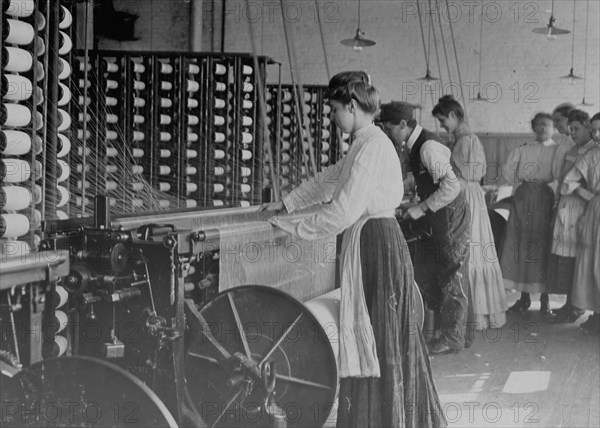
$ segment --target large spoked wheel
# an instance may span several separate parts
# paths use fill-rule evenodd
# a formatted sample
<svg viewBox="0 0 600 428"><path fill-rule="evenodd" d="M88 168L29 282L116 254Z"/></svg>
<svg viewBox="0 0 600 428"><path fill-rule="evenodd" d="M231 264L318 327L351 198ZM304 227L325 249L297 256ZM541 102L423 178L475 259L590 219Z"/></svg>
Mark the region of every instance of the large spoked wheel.
<svg viewBox="0 0 600 428"><path fill-rule="evenodd" d="M284 416L289 427L318 427L324 424L333 406L338 384L336 360L326 334L317 320L301 302L278 290L262 286L243 286L223 291L198 311L190 301L186 302L187 320L190 332L186 354L186 384L194 405L203 419L210 427L240 426L273 426L277 419L282 420Z"/></svg>
<svg viewBox="0 0 600 428"><path fill-rule="evenodd" d="M177 423L165 405L151 389L132 374L113 364L102 360L81 356L50 358L23 369L11 378L2 376L2 403L7 405L3 418L3 426L20 427L133 427L156 428L177 427Z"/></svg>

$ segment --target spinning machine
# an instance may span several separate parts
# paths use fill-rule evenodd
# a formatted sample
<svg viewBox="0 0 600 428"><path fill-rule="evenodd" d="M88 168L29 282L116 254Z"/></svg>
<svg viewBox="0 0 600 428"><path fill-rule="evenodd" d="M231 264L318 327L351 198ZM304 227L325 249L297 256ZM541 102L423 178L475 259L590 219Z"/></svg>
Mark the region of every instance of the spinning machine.
<svg viewBox="0 0 600 428"><path fill-rule="evenodd" d="M244 210L263 201L263 122L258 109L268 58L245 55L217 55L197 53L118 52L74 50L76 2L2 1L0 140L2 279L2 426L60 425L84 423L100 426L108 423L153 426L195 425L230 426L232 418L238 426L320 425L327 417L338 386L332 348L317 321L300 302L274 287L307 299L334 287L335 243L326 248L329 261L316 268L307 244L289 243L285 237L269 240L271 226ZM45 410L59 399L65 402L98 403L100 411L94 417L60 408L50 418ZM200 211L109 220L109 215L210 207L240 207L223 211ZM248 251L266 241L273 260L254 260ZM247 287L244 293L221 291L247 282L274 286L271 292ZM323 370L315 375L309 370L311 353L323 358ZM265 235L261 241L247 233L244 249L236 250L242 229ZM218 334L218 327L238 327L237 340ZM229 304L236 322L225 318L223 303ZM142 408L126 407L125 395ZM256 299L271 310L257 312ZM259 321L265 331L248 330ZM233 250L222 256L225 241ZM243 266L235 260L239 255L248 259Z"/></svg>
<svg viewBox="0 0 600 428"><path fill-rule="evenodd" d="M40 245L46 251L68 251L71 262L70 271L59 282L68 292L68 354L104 359L126 370L153 390L178 423L215 426L319 426L325 423L335 402L337 387L337 371L334 350L335 325L331 324L325 329L301 302L316 298L333 289L335 282L335 239L325 239L314 244L294 241L282 231L277 232L255 208L227 209L115 217L111 220L106 215L107 199L96 197L96 214L93 219L50 221L44 223L46 238Z"/></svg>

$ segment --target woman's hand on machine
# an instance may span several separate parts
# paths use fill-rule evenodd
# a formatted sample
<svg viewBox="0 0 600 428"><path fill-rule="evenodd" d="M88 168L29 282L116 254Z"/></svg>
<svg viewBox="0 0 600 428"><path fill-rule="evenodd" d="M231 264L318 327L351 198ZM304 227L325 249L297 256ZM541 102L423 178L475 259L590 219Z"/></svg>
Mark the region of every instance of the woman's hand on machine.
<svg viewBox="0 0 600 428"><path fill-rule="evenodd" d="M279 201L275 202L265 203L260 206L258 211L261 212L266 211L270 211L279 212L285 210L285 207L282 201Z"/></svg>

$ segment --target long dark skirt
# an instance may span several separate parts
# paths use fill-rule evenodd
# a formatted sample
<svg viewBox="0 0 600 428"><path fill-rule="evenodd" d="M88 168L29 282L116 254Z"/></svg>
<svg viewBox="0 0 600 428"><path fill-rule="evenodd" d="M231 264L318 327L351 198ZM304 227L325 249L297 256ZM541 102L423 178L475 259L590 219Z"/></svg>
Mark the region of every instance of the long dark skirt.
<svg viewBox="0 0 600 428"><path fill-rule="evenodd" d="M413 268L408 248L396 219L372 219L364 225L361 234L361 262L364 291L374 332L381 371L380 378L342 378L340 387L337 426L346 428L445 427L446 423L431 372L426 345L415 315L414 304L415 291Z"/></svg>
<svg viewBox="0 0 600 428"><path fill-rule="evenodd" d="M546 291L548 259L552 237L552 208L554 200L554 194L551 188L544 183L523 183L517 190L513 196L510 214L504 237L500 263L504 278L505 288L524 292L537 293Z"/></svg>
<svg viewBox="0 0 600 428"><path fill-rule="evenodd" d="M573 282L575 273L575 267L576 257L564 257L551 253L549 256L547 284L546 291L550 294L564 294L569 295L573 286Z"/></svg>

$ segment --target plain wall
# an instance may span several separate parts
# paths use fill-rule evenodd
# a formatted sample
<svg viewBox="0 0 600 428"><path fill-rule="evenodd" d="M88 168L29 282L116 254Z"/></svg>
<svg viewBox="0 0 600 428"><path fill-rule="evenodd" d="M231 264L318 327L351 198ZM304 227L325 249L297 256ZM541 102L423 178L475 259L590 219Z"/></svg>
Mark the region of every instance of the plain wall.
<svg viewBox="0 0 600 428"><path fill-rule="evenodd" d="M551 1L516 1L510 0L484 1L481 87L483 94L494 102L485 103L472 101L478 94L481 2L468 0L448 1L451 14L446 13L445 0L436 3L442 6L441 21L446 51L440 38L440 22L436 14L428 16L429 1L421 1L423 29L427 43L430 21L437 37L444 94L451 90L460 98L460 87L450 28L452 24L467 111L473 130L491 132L530 132L529 120L537 111L550 111L561 102L581 103L584 92L582 79L573 86L558 77L569 74L573 33L561 36L555 41L550 41L543 35L532 33L533 28L547 26ZM325 63L326 58L332 73L352 69L364 69L371 74L374 84L381 90L384 101L399 100L422 104L424 125L435 129L435 123L430 114L433 104L442 94L440 81L431 87L416 79L425 75L426 64L416 2L412 0L361 0L361 26L366 38L376 41L376 45L359 52L340 44L340 40L353 37L357 24L358 2L353 0L327 1L283 1L283 10L288 24L288 40L297 60L296 77L303 83L326 83L328 78ZM257 53L270 56L283 63L283 81L290 81L291 77L281 7L279 1L226 0L225 48L229 51L252 51L249 25L252 25ZM591 0L589 14L586 100L596 106L583 108L590 113L600 111L600 35L600 2ZM222 0L204 1L203 18L203 49L220 49ZM583 75L586 2L577 0L574 61L576 74ZM573 0L555 0L556 26L572 30ZM430 67L433 74L440 77L434 45L431 37L430 52ZM323 50L315 5L319 7L326 56ZM276 67L271 67L270 80L276 78ZM447 70L446 55L450 66L450 78Z"/></svg>
<svg viewBox="0 0 600 428"><path fill-rule="evenodd" d="M556 41L548 41L544 35L534 34L532 28L547 26L551 0L484 0L481 86L479 82L479 68L481 1L474 0L431 0L431 5L441 5L441 24L446 50L440 37L440 21L428 0L420 0L423 28L426 44L431 26L436 35L440 62L439 67L432 36L428 50L432 74L442 79L431 86L417 79L425 74L426 62L415 0L361 0L361 26L366 38L376 41L376 45L359 52L340 44L340 40L353 37L357 26L358 0L283 0L283 6L276 0L226 0L224 49L228 52L253 52L252 39L257 54L267 55L282 63L282 81L291 82L289 53L296 58L295 79L304 84L326 84L328 80L326 61L332 73L352 69L364 69L371 74L374 84L380 89L384 101L399 100L422 104L422 124L434 130L437 125L429 113L440 95L452 91L460 101L462 87L471 127L477 132L530 133L529 121L537 111L549 111L562 102L580 103L584 95L583 79L572 85L559 77L570 73L573 33L559 36ZM201 50L218 52L221 48L223 0L114 0L115 8L140 14L136 27L137 42L100 41L100 48L136 50L190 50L191 27L201 35ZM590 0L588 38L586 101L595 105L582 108L592 114L600 110L600 1ZM586 1L576 0L574 67L576 74L583 76L584 64ZM556 26L573 30L573 0L555 0ZM267 79L273 82L278 78L278 66L269 66ZM460 81L450 30L451 23L460 70ZM474 102L478 90L492 102ZM200 11L195 19L191 14L193 1ZM281 10L288 24L287 44ZM321 28L326 49L322 47Z"/></svg>

